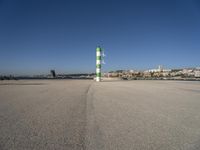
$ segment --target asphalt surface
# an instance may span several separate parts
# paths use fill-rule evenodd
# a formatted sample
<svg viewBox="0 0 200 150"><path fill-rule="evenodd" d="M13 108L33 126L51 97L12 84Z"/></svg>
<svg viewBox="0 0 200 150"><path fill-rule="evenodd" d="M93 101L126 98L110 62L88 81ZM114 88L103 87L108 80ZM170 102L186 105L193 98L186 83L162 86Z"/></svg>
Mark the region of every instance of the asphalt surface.
<svg viewBox="0 0 200 150"><path fill-rule="evenodd" d="M22 81L0 81L0 150L49 150L53 149L86 150L200 150L200 82L168 81L113 81L97 83L93 81L83 80L27 80Z"/></svg>

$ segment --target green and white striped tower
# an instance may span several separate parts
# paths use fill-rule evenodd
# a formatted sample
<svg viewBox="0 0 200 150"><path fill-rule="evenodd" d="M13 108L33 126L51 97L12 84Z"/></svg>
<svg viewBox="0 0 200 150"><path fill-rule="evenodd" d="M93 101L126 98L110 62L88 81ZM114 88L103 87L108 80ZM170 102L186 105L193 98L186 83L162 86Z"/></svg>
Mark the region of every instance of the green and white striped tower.
<svg viewBox="0 0 200 150"><path fill-rule="evenodd" d="M102 51L101 47L98 46L96 49L96 81L99 82L101 81L101 68L102 57L101 53L102 55Z"/></svg>

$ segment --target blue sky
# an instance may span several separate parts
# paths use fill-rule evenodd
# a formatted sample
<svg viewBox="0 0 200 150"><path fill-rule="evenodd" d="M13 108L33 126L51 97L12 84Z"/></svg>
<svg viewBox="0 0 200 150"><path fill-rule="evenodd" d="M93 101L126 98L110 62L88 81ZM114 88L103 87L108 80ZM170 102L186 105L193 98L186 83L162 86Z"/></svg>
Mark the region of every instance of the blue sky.
<svg viewBox="0 0 200 150"><path fill-rule="evenodd" d="M160 64L167 68L195 67L200 65L200 1L196 0L106 0L27 0L0 0L0 74L19 74L23 75L34 74L47 74L50 69L54 69L59 73L78 73L95 72L95 48L98 44L104 47L107 56L105 59L106 65L103 67L105 71L120 69L145 69L154 68Z"/></svg>

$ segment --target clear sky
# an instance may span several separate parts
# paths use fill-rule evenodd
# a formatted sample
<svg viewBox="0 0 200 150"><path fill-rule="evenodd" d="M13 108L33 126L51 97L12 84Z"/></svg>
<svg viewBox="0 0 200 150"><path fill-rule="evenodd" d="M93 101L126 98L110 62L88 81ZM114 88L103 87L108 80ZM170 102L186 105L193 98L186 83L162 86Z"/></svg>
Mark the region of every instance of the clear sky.
<svg viewBox="0 0 200 150"><path fill-rule="evenodd" d="M105 50L107 56L105 59L106 65L103 66L105 71L120 69L148 69L157 67L160 64L167 68L195 67L200 66L200 0L62 0L0 0L0 74L39 74L48 73L50 69L54 69L59 73L78 73L95 72L95 47L100 44Z"/></svg>

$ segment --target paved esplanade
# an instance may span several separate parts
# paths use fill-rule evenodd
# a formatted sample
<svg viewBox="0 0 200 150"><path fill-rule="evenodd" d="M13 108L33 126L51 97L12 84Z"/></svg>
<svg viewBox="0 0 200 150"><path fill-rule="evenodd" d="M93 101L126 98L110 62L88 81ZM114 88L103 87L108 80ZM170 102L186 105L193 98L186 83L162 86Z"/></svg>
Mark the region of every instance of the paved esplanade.
<svg viewBox="0 0 200 150"><path fill-rule="evenodd" d="M125 81L105 82L97 83L93 81L81 80L44 80L38 81L31 80L27 81L0 81L0 150L22 150L37 149L42 150L67 149L110 150L200 150L200 82L153 81Z"/></svg>

